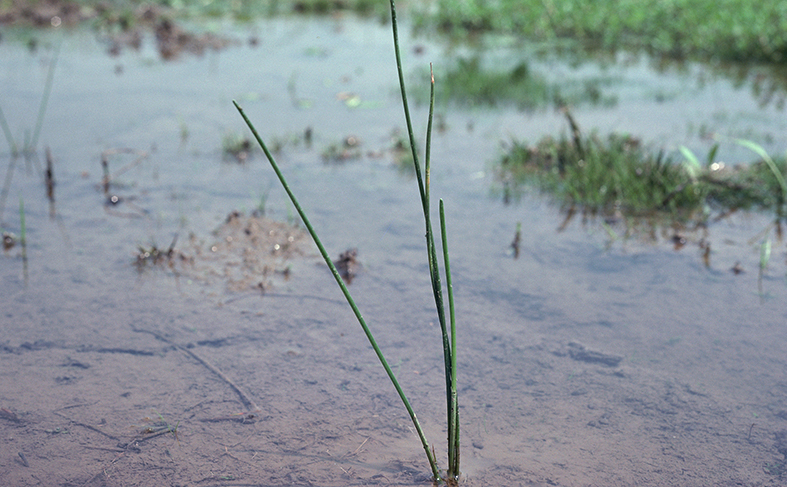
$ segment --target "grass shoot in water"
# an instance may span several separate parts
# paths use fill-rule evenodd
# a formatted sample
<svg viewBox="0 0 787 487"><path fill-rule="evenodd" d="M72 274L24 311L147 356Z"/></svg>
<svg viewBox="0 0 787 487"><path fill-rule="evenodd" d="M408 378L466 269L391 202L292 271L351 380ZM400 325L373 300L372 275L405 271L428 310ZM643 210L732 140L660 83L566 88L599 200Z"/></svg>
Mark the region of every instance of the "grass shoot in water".
<svg viewBox="0 0 787 487"><path fill-rule="evenodd" d="M445 366L448 440L448 466L445 476L441 475L432 449L409 401L371 332L340 274L287 182L272 154L252 123L237 102L233 102L269 161L271 166L319 250L356 317L373 349L397 392L411 419L424 449L434 480L454 483L459 474L459 447L460 443L457 390L456 333L454 306L446 232L444 205L440 199L440 224L449 306L450 326L446 320L439 266L430 215L429 189L431 133L434 109L434 76L431 77L431 98L425 152L424 178L421 171L413 133L401 61L395 3L390 0L395 55L400 84L402 100L413 159L425 219L427 252L430 274L437 311L440 322Z"/></svg>

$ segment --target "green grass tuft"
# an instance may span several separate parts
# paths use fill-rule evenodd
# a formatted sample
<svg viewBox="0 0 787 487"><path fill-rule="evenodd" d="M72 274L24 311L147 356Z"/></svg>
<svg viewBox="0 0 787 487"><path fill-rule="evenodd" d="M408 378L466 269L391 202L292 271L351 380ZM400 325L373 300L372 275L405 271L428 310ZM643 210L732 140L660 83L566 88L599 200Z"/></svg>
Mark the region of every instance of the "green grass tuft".
<svg viewBox="0 0 787 487"><path fill-rule="evenodd" d="M703 224L709 217L712 210L722 215L737 210L761 210L773 212L779 218L783 217L785 209L785 195L784 176L787 172L787 162L784 157L772 159L757 145L747 141L737 141L753 150L761 159L749 164L730 167L714 162L715 148L710 153L706 163L701 164L688 149L682 148L683 159L651 151L630 135L613 134L605 138L594 135L585 138L575 125L572 137L564 135L558 138L546 137L533 146L515 141L497 165L497 178L503 185L506 199L515 197L528 187L534 187L553 198L560 204L586 213L607 216L642 217L658 215L667 217L673 222Z"/></svg>
<svg viewBox="0 0 787 487"><path fill-rule="evenodd" d="M607 49L644 50L655 54L681 58L694 57L731 61L787 63L787 4L780 0L764 0L753 2L746 0L617 0L589 2L584 0L500 0L493 2L482 0L436 0L436 14L425 15L418 21L425 26L437 26L446 31L459 32L492 31L510 33L534 40L551 41L562 39L575 39L585 47Z"/></svg>

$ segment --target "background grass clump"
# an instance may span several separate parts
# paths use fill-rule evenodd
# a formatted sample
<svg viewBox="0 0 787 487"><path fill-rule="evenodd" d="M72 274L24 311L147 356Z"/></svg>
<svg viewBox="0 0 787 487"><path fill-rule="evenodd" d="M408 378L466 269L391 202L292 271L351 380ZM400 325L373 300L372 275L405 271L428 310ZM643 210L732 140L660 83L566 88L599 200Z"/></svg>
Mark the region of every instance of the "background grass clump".
<svg viewBox="0 0 787 487"><path fill-rule="evenodd" d="M738 210L753 210L770 212L779 220L785 217L787 194L784 181L787 170L787 160L783 157L772 159L767 155L751 163L730 167L714 161L716 148L710 151L706 163L701 164L685 149L683 158L649 150L637 139L628 135L612 134L605 138L595 135L581 136L576 125L572 123L572 136L546 137L533 146L515 141L500 160L497 169L497 176L502 185L505 199L515 198L530 187L550 196L563 207L605 217L663 217L674 223L702 225L715 216L726 215Z"/></svg>
<svg viewBox="0 0 787 487"><path fill-rule="evenodd" d="M638 140L628 135L613 134L604 139L594 135L580 140L563 135L558 138L546 137L533 146L516 142L501 160L499 168L500 179L514 192L521 192L522 185L534 186L544 193L551 195L562 204L580 206L592 213L607 214L644 215L659 211L682 213L687 217L701 206L708 193L707 188L692 184L684 168L663 155L649 153Z"/></svg>
<svg viewBox="0 0 787 487"><path fill-rule="evenodd" d="M493 31L511 33L535 40L575 39L588 48L643 50L659 55L681 58L687 57L733 61L751 61L777 63L787 63L787 2L779 0L764 0L753 2L746 0L613 0L601 2L590 2L583 0L435 0L432 11L419 19L419 24L456 32Z"/></svg>
<svg viewBox="0 0 787 487"><path fill-rule="evenodd" d="M142 22L150 21L152 16L165 14L174 18L230 18L241 21L247 21L260 17L294 14L326 15L349 10L360 15L385 18L387 3L374 0L158 0L154 1L134 0L0 0L0 24L31 25L48 28L52 15L57 15L67 26L90 20L103 29L108 25L117 25L123 30L127 30Z"/></svg>

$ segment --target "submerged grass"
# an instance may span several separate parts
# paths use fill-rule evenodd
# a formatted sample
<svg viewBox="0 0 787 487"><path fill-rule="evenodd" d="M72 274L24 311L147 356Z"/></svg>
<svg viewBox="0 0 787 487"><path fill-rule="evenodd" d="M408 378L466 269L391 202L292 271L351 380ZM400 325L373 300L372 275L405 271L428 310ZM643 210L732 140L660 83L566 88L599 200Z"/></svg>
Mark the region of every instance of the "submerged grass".
<svg viewBox="0 0 787 487"><path fill-rule="evenodd" d="M534 40L551 41L562 39L575 39L587 47L607 49L643 49L659 55L674 57L697 57L733 61L787 63L787 4L780 0L763 0L756 2L745 0L617 0L590 2L582 0L500 0L493 2L482 0L435 0L435 13L426 14L418 21L425 26L438 26L447 31L458 32L494 31L517 34Z"/></svg>
<svg viewBox="0 0 787 487"><path fill-rule="evenodd" d="M512 105L519 109L528 111L551 106L569 104L573 106L584 105L594 105L611 106L616 103L615 97L604 94L603 89L608 80L592 79L576 82L565 80L559 83L549 82L525 61L520 62L508 68L502 68L498 66L485 66L479 55L469 57L460 57L451 62L444 76L445 81L441 82L441 96L442 100L465 106L485 106ZM418 101L423 100L427 95L418 92Z"/></svg>
<svg viewBox="0 0 787 487"><path fill-rule="evenodd" d="M779 220L785 216L787 193L784 176L787 171L787 161L784 157L773 159L759 146L749 141L736 141L761 157L751 164L728 167L714 160L717 146L709 154L703 164L686 147L681 150L683 158L653 152L642 146L639 140L629 135L612 134L606 138L582 135L572 117L567 112L571 133L557 138L547 137L532 146L515 141L497 165L497 175L504 188L504 198L514 198L527 187L535 187L554 198L565 207L591 214L630 217L662 215L674 222L704 224L714 213L725 214L737 210L763 210L773 212Z"/></svg>
<svg viewBox="0 0 787 487"><path fill-rule="evenodd" d="M459 453L460 440L457 390L456 333L454 306L446 232L444 207L443 200L439 201L439 214L443 254L449 306L449 313L447 319L443 297L443 289L430 213L430 158L431 138L434 110L434 75L431 76L431 89L429 117L426 135L424 174L422 172L413 132L406 91L400 53L395 2L390 0L390 6L395 56L401 91L402 101L416 176L418 183L426 228L427 257L435 302L442 333L446 386L448 445L448 464L445 475L441 474L436 461L434 451L429 445L422 428L409 401L382 352L335 265L285 179L270 151L241 107L233 100L234 105L250 129L269 161L283 188L289 197L327 264L372 347L397 392L415 427L428 461L434 480L454 484L459 475L460 458Z"/></svg>

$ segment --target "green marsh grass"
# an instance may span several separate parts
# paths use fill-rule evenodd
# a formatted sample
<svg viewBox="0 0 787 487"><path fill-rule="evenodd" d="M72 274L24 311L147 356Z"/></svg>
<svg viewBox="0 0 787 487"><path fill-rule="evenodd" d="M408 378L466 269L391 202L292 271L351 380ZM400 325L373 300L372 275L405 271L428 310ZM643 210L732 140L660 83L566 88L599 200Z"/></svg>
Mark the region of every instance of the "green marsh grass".
<svg viewBox="0 0 787 487"><path fill-rule="evenodd" d="M428 461L434 481L455 483L460 473L460 461L459 448L460 442L457 386L456 325L446 230L444 204L440 199L439 208L440 234L448 300L448 317L446 314L440 270L431 218L430 197L430 161L431 138L434 110L434 75L431 76L431 99L427 126L423 175L413 132L401 60L395 2L390 0L394 49L401 92L402 102L425 221L427 257L436 308L441 328L446 387L448 462L445 476L438 467L433 449L429 444L413 409L399 382L376 342L371 331L351 295L346 285L311 223L288 184L273 156L254 126L237 102L232 101L265 154L282 186L314 241L358 321L370 344L397 392L415 427Z"/></svg>
<svg viewBox="0 0 787 487"><path fill-rule="evenodd" d="M787 158L771 158L763 148L751 141L735 140L734 142L751 150L760 158L752 163L729 167L715 161L718 145L713 147L703 163L686 147L680 148L680 155L652 151L631 135L612 134L606 137L582 134L570 115L566 112L572 135L564 134L557 138L545 137L534 145L514 141L496 165L498 181L502 182L505 200L515 198L529 187L551 196L560 206L584 213L608 217L645 217L660 216L671 222L683 224L705 225L714 212L720 216L738 210L756 210L770 212L779 220L785 217Z"/></svg>
<svg viewBox="0 0 787 487"><path fill-rule="evenodd" d="M787 7L782 0L764 0L753 2L746 0L615 0L590 2L586 0L503 0L492 2L481 0L435 0L433 10L423 9L418 23L424 27L438 27L445 31L460 33L466 32L491 31L514 34L531 40L553 42L567 39L576 41L586 48L644 50L657 55L679 58L691 57L727 61L761 62L782 64L787 62Z"/></svg>

